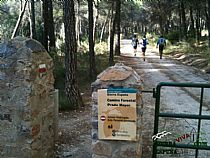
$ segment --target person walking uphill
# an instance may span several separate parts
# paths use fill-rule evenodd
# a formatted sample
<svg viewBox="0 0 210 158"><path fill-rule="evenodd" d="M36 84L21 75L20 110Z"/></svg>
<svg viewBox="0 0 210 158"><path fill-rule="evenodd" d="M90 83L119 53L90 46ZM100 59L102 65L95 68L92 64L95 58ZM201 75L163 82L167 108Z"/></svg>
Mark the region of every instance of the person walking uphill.
<svg viewBox="0 0 210 158"><path fill-rule="evenodd" d="M133 35L132 42L132 44L134 52L134 56L136 56L137 48L137 46L139 43L138 39L136 35Z"/></svg>
<svg viewBox="0 0 210 158"><path fill-rule="evenodd" d="M145 61L145 54L146 50L147 46L146 48L147 44L149 44L147 39L145 34L143 37L143 39L142 37L140 44L143 46L141 47L142 51L143 61Z"/></svg>
<svg viewBox="0 0 210 158"><path fill-rule="evenodd" d="M165 45L166 47L166 42L165 37L164 39L162 35L161 35L158 40L157 42L157 46L156 47L160 46L159 47L159 51L160 59L162 59L162 56Z"/></svg>

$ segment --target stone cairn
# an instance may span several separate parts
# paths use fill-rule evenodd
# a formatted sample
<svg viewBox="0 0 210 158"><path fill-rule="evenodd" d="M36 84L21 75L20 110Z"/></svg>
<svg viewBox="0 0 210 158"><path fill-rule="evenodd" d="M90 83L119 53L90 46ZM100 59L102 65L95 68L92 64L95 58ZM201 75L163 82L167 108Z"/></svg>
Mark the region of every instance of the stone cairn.
<svg viewBox="0 0 210 158"><path fill-rule="evenodd" d="M139 75L131 68L126 66L121 63L117 63L116 65L108 68L103 72L99 74L96 81L92 83L92 149L93 153L92 157L95 158L141 158L142 152L142 126L143 104L141 99L141 95L142 83ZM136 105L137 105L137 141L114 140L99 140L98 135L98 90L101 89L106 89L110 87L113 87L132 88L138 89Z"/></svg>
<svg viewBox="0 0 210 158"><path fill-rule="evenodd" d="M2 43L0 43L0 157L32 158L50 158L54 157L54 139L56 135L55 131L57 126L56 119L57 106L56 102L54 86L53 67L53 61L42 45L36 41L31 39L20 37Z"/></svg>

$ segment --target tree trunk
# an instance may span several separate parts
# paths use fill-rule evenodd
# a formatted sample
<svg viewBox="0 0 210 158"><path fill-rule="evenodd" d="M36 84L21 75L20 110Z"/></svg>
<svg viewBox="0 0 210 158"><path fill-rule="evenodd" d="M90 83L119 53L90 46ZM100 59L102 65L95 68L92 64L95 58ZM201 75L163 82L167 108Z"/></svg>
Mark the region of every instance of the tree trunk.
<svg viewBox="0 0 210 158"><path fill-rule="evenodd" d="M109 64L110 66L114 65L114 52L113 54L114 50L113 52L114 47L113 49L114 43L114 36L115 32L116 18L116 14L113 14L112 18L113 20L111 29L110 34L110 51L109 60ZM112 4L113 7L113 11L115 7L114 8L115 4L115 1L113 1L113 6Z"/></svg>
<svg viewBox="0 0 210 158"><path fill-rule="evenodd" d="M32 39L36 39L36 35L35 22L35 7L34 0L30 0L32 1L29 3L29 7L30 21L29 19L30 23L30 36Z"/></svg>
<svg viewBox="0 0 210 158"><path fill-rule="evenodd" d="M20 15L23 7L23 2L24 1L20 0Z"/></svg>
<svg viewBox="0 0 210 158"><path fill-rule="evenodd" d="M88 0L88 5L89 21L89 57L90 67L89 74L90 78L95 79L96 77L96 70L95 59L94 44L94 38L93 34L94 30L93 21L93 0Z"/></svg>
<svg viewBox="0 0 210 158"><path fill-rule="evenodd" d="M165 27L165 33L168 34L169 33L170 21L170 17L169 17L166 22Z"/></svg>
<svg viewBox="0 0 210 158"><path fill-rule="evenodd" d="M96 26L98 18L98 1L96 2L95 3L94 0L93 0L93 3L94 1L93 5L94 3L93 7L94 6L93 8L94 12L93 10L94 15L93 28L93 38L95 44L96 34L97 33Z"/></svg>
<svg viewBox="0 0 210 158"><path fill-rule="evenodd" d="M159 22L160 30L160 34L163 35L164 34L163 21L162 12L164 11L161 11L159 14ZM161 1L158 1L158 9L161 10L162 10L161 6L162 6ZM144 27L143 23L142 24ZM144 29L143 28L143 30L144 30Z"/></svg>
<svg viewBox="0 0 210 158"><path fill-rule="evenodd" d="M109 18L111 9L109 9L108 12L106 19L102 27L100 38L100 44L102 42L103 38L103 36L105 29L106 26Z"/></svg>
<svg viewBox="0 0 210 158"><path fill-rule="evenodd" d="M182 21L182 25L184 37L185 40L187 40L187 30L186 19L185 10L185 6L183 0L181 0L181 11Z"/></svg>
<svg viewBox="0 0 210 158"><path fill-rule="evenodd" d="M124 27L124 34L127 39L128 36L128 32L127 27Z"/></svg>
<svg viewBox="0 0 210 158"><path fill-rule="evenodd" d="M207 0L206 1L207 6L206 4L205 7L204 11L205 15L205 21L202 21L206 24L204 24L204 28L208 30L208 7Z"/></svg>
<svg viewBox="0 0 210 158"><path fill-rule="evenodd" d="M15 29L13 31L11 38L14 38L16 35L17 37L17 35L21 22L26 9L26 7L28 0L25 0L22 8L22 4L21 7L21 11L18 19L16 23Z"/></svg>
<svg viewBox="0 0 210 158"><path fill-rule="evenodd" d="M116 3L116 28L117 40L115 48L115 54L119 56L120 54L120 36L121 32L120 28L121 18L120 14L121 12L121 0L117 0Z"/></svg>
<svg viewBox="0 0 210 158"><path fill-rule="evenodd" d="M77 51L76 39L75 24L74 2L74 0L64 0L63 3L64 22L65 34L65 67L66 71L65 82L65 91L71 107L73 108L77 108L83 105L82 96L81 98L80 92L78 86L76 73L77 65L76 51Z"/></svg>
<svg viewBox="0 0 210 158"><path fill-rule="evenodd" d="M148 30L146 26L144 30L145 34L144 32L145 36L147 34L147 30Z"/></svg>
<svg viewBox="0 0 210 158"><path fill-rule="evenodd" d="M48 12L48 0L43 0L42 9L43 11L43 15L42 16L44 25L43 32L43 44L46 50L48 51L48 33L49 29L48 31L49 25L48 17L49 19Z"/></svg>
<svg viewBox="0 0 210 158"><path fill-rule="evenodd" d="M79 0L77 0L76 5L76 27L75 25L76 29L76 34L77 44L79 47L80 43L80 4Z"/></svg>
<svg viewBox="0 0 210 158"><path fill-rule="evenodd" d="M55 47L55 40L56 42L55 35L54 22L53 13L53 9L52 0L48 0L48 14L49 22L48 20L49 26L49 33L48 31L49 39L49 46L50 50L55 49L56 45Z"/></svg>
<svg viewBox="0 0 210 158"><path fill-rule="evenodd" d="M131 5L130 9L131 19L132 29L134 29L134 24L133 26L134 20L134 9L132 5ZM132 30L132 34L133 33L136 31Z"/></svg>
<svg viewBox="0 0 210 158"><path fill-rule="evenodd" d="M112 26L113 16L113 8L112 6L111 13L111 18L109 19L108 28L108 41L107 39L108 43L108 48L110 52L110 45L111 31L111 26L112 28L111 24Z"/></svg>
<svg viewBox="0 0 210 158"><path fill-rule="evenodd" d="M163 20L161 15L160 14L159 18L160 32L161 35L165 34L164 33L163 24Z"/></svg>
<svg viewBox="0 0 210 158"><path fill-rule="evenodd" d="M141 27L141 32L144 32L144 24L142 22Z"/></svg>
<svg viewBox="0 0 210 158"><path fill-rule="evenodd" d="M194 39L195 35L195 28L194 23L193 10L191 5L190 7L190 13L191 25L190 29L191 33L191 35Z"/></svg>
<svg viewBox="0 0 210 158"><path fill-rule="evenodd" d="M181 41L183 39L183 35L181 34L183 34L182 29L182 17L181 10L181 6L179 3L179 40Z"/></svg>
<svg viewBox="0 0 210 158"><path fill-rule="evenodd" d="M208 45L210 49L210 0L208 0L208 16L207 17L208 21L207 19L208 25Z"/></svg>
<svg viewBox="0 0 210 158"><path fill-rule="evenodd" d="M200 10L201 9L197 8L196 15L196 36L197 44L201 43L200 42L200 36L201 38L200 31Z"/></svg>

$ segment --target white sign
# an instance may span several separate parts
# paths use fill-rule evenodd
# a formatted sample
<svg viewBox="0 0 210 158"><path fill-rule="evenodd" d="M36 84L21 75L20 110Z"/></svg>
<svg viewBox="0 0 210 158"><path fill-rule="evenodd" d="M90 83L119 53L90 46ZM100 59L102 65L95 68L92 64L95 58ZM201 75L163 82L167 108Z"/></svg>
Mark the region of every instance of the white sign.
<svg viewBox="0 0 210 158"><path fill-rule="evenodd" d="M136 107L136 94L137 90L129 88L125 88L127 89L104 89L98 90L98 123L99 139L123 140L131 140L135 141L136 139L136 122L137 118Z"/></svg>

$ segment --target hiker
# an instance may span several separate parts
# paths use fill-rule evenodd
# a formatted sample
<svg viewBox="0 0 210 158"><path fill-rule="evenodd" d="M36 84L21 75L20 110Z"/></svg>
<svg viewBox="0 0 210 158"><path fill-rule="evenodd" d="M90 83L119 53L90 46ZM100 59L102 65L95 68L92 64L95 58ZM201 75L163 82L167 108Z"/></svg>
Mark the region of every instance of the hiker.
<svg viewBox="0 0 210 158"><path fill-rule="evenodd" d="M156 49L157 48L158 48L159 45L159 51L160 59L162 59L163 50L166 45L166 42L165 37L164 39L162 35L161 35L158 40L157 43Z"/></svg>
<svg viewBox="0 0 210 158"><path fill-rule="evenodd" d="M138 39L136 35L133 35L132 42L132 44L134 52L134 56L136 56L137 48L137 46L139 43Z"/></svg>
<svg viewBox="0 0 210 158"><path fill-rule="evenodd" d="M142 38L140 43L142 46L141 45L143 59L145 62L145 57L146 47L148 43L149 45L148 40L148 38L147 40L146 35L144 35L143 38Z"/></svg>

